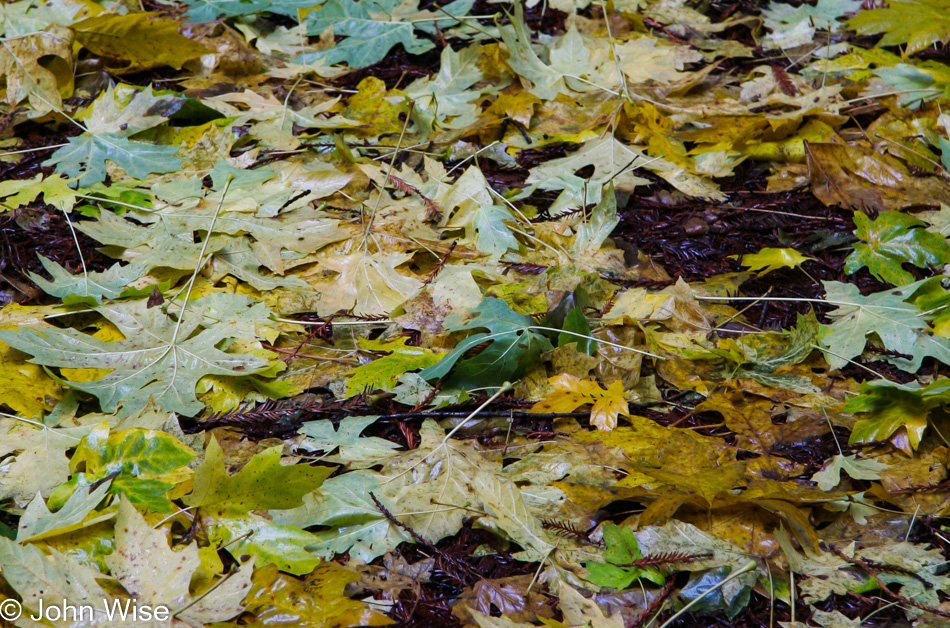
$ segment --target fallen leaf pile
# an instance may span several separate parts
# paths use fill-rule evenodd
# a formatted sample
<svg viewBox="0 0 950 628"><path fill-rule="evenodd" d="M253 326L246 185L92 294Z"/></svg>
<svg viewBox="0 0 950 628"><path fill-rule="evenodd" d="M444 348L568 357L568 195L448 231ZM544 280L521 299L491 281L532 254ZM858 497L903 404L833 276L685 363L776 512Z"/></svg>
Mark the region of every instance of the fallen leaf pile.
<svg viewBox="0 0 950 628"><path fill-rule="evenodd" d="M950 147L950 3L946 0L742 2L669 0L451 0L16 0L0 5L0 613L13 626L122 625L106 608L123 608L150 625L569 627L782 626L945 626L950 620ZM90 618L56 614L64 606L96 608Z"/></svg>

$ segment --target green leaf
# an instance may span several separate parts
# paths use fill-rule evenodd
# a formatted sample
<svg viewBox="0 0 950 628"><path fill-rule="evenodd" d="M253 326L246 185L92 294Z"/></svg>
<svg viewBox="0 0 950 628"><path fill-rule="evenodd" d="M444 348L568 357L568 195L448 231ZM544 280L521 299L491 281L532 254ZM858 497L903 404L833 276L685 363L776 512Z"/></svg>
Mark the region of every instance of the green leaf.
<svg viewBox="0 0 950 628"><path fill-rule="evenodd" d="M27 507L20 519L16 536L17 543L23 543L65 533L81 528L85 519L105 497L109 490L112 480L107 480L94 488L75 490L64 505L54 513L50 511L41 495L37 494Z"/></svg>
<svg viewBox="0 0 950 628"><path fill-rule="evenodd" d="M173 511L173 506L165 494L177 484L186 480L191 474L185 468L194 458L194 451L169 433L133 427L110 434L108 424L104 422L92 429L80 443L69 462L75 476L52 492L49 506L61 507L74 492L113 476L109 492L119 495L125 495L130 501L144 509L166 512Z"/></svg>
<svg viewBox="0 0 950 628"><path fill-rule="evenodd" d="M106 245L102 250L115 257L120 257L145 273L157 267L162 267L186 270L193 269L203 248L205 253L216 252L225 246L227 241L219 236L212 236L207 243L195 242L193 234L184 230L177 232L160 223L148 226L141 226L110 211L101 209L97 221L83 221L76 225L78 230ZM201 217L205 230L210 226L211 218ZM193 228L200 228L195 220Z"/></svg>
<svg viewBox="0 0 950 628"><path fill-rule="evenodd" d="M453 128L472 125L477 114L477 108L472 101L480 96L480 90L471 90L472 86L484 78L483 72L477 65L480 55L478 47L472 46L456 52L450 47L444 48L441 55L441 64L439 72L434 76L417 80L408 86L406 92L415 103L415 109L429 110L437 123L444 124L449 117L459 118L446 126Z"/></svg>
<svg viewBox="0 0 950 628"><path fill-rule="evenodd" d="M542 351L553 350L551 343L534 328L532 318L514 312L503 300L485 297L476 309L464 315L453 314L446 319L443 327L448 331L460 331L478 329L488 329L490 333L476 333L462 341L436 364L421 371L420 375L426 379L444 378L445 387L460 386L471 388L496 385L521 377L529 366L533 365ZM475 357L463 358L466 352L486 341L491 343Z"/></svg>
<svg viewBox="0 0 950 628"><path fill-rule="evenodd" d="M255 455L238 473L229 476L222 449L213 437L207 447L204 460L195 470L194 490L182 499L186 505L200 507L205 514L218 518L242 515L253 510L280 509L293 508L300 505L302 496L319 487L332 471L333 467L316 467L304 464L284 465L280 463L282 447L278 445Z"/></svg>
<svg viewBox="0 0 950 628"><path fill-rule="evenodd" d="M73 303L82 302L92 304L102 303L102 299L115 299L123 295L123 288L137 279L145 272L138 264L115 264L105 271L99 272L82 272L74 275L55 262L39 255L42 266L53 276L51 281L33 272L29 273L31 279L47 294L64 299L64 303Z"/></svg>
<svg viewBox="0 0 950 628"><path fill-rule="evenodd" d="M69 187L69 180L59 176L49 176L44 178L43 174L39 174L31 180L9 180L0 182L0 208L7 209L15 209L33 202L42 194L44 203L49 204L66 211L71 211L75 203L76 191Z"/></svg>
<svg viewBox="0 0 950 628"><path fill-rule="evenodd" d="M304 423L299 432L307 437L298 446L308 451L322 451L328 454L339 448L339 461L355 461L368 464L394 456L399 445L378 437L370 437L360 438L360 433L375 422L378 416L364 416L362 417L347 417L341 420L338 430L334 430L333 422L328 419Z"/></svg>
<svg viewBox="0 0 950 628"><path fill-rule="evenodd" d="M210 22L222 18L227 18L248 15L271 10L275 4L270 0L185 0L185 4L190 7L186 14L188 22ZM320 0L314 0L306 5L312 6L321 4ZM282 2L277 5L297 4L294 2Z"/></svg>
<svg viewBox="0 0 950 628"><path fill-rule="evenodd" d="M43 165L56 167L56 171L78 179L78 186L87 187L105 179L107 172L106 162L110 161L121 167L132 177L144 180L149 174L173 172L181 168L181 161L175 156L178 151L178 147L157 145L131 141L127 138L109 134L93 135L85 134L81 136L69 138L68 145L57 150Z"/></svg>
<svg viewBox="0 0 950 628"><path fill-rule="evenodd" d="M212 519L212 537L228 550L234 558L238 558L248 555L255 557L254 564L261 566L272 564L281 570L296 575L302 575L310 572L321 562L320 557L307 549L319 539L313 534L293 526L278 525L264 517L251 513L246 513Z"/></svg>
<svg viewBox="0 0 950 628"><path fill-rule="evenodd" d="M858 480L881 480L880 471L886 469L888 465L873 460L865 459L858 460L856 455L845 456L837 453L821 470L813 475L811 480L815 482L822 491L832 491L840 482L840 475L842 471L852 478Z"/></svg>
<svg viewBox="0 0 950 628"><path fill-rule="evenodd" d="M765 47L786 49L812 43L816 29L837 31L841 25L837 20L847 14L856 12L862 8L862 0L818 0L814 5L805 3L797 7L781 2L770 2L768 6L762 13L764 25L774 32L767 36Z"/></svg>
<svg viewBox="0 0 950 628"><path fill-rule="evenodd" d="M355 395L364 391L389 390L396 385L401 374L431 366L439 362L441 355L433 350L415 346L407 346L408 337L403 336L387 341L360 338L358 342L361 349L377 352L389 352L388 354L356 368L352 371L346 387L347 395Z"/></svg>
<svg viewBox="0 0 950 628"><path fill-rule="evenodd" d="M78 186L85 187L104 180L107 173L106 161L112 161L134 178L145 179L149 174L173 172L181 167L181 161L175 155L179 148L131 141L129 136L161 124L180 108L183 98L176 95L155 95L150 86L140 91L132 87L120 86L106 90L80 116L87 131L82 136L69 138L68 145L58 149L43 165L55 165L57 172L65 173L71 178L79 177Z"/></svg>
<svg viewBox="0 0 950 628"><path fill-rule="evenodd" d="M607 547L603 557L607 564L590 561L584 564L590 573L589 580L596 585L615 588L619 591L627 588L636 580L642 577L661 585L665 582L665 577L657 569L631 566L629 564L643 557L636 536L631 528L610 523L605 523L602 529L604 541Z"/></svg>
<svg viewBox="0 0 950 628"><path fill-rule="evenodd" d="M947 96L950 92L950 68L945 65L930 61L917 66L902 63L887 67L880 67L874 70L874 74L880 78L895 91L899 93L898 101L901 106L915 109L919 107L921 103ZM912 160L914 155L909 156Z"/></svg>
<svg viewBox="0 0 950 628"><path fill-rule="evenodd" d="M478 234L475 247L480 251L487 254L496 259L510 250L518 250L519 246L517 239L506 224L505 220L515 221L515 217L507 207L498 205L484 205L475 209L472 219L474 227Z"/></svg>
<svg viewBox="0 0 950 628"><path fill-rule="evenodd" d="M845 407L848 412L860 413L862 417L856 422L848 443L873 442L885 440L901 427L906 429L911 447L916 450L927 427L930 412L939 406L950 402L950 380L942 379L922 388L917 382L904 385L891 382L887 380L876 380L862 383L859 395L851 399Z"/></svg>
<svg viewBox="0 0 950 628"><path fill-rule="evenodd" d="M911 55L937 43L950 41L950 0L915 0L889 2L887 7L862 11L848 21L848 27L863 35L885 33L878 46L894 46L907 44L904 54Z"/></svg>
<svg viewBox="0 0 950 628"><path fill-rule="evenodd" d="M509 54L508 61L509 66L519 75L531 83L530 93L541 99L547 100L556 98L559 92L569 93L565 84L563 72L558 71L543 62L532 47L532 34L523 17L523 10L520 3L515 3L514 13L511 17L511 24L499 30Z"/></svg>
<svg viewBox="0 0 950 628"><path fill-rule="evenodd" d="M927 279L894 289L863 296L856 285L837 282L824 281L826 301L838 307L827 315L835 322L822 328L821 344L827 348L826 359L832 369L839 369L863 352L869 335L875 333L886 349L911 356L911 359L887 356L888 361L910 372L916 372L926 357L933 357L950 365L950 343L948 339L930 334L926 331L928 327L918 307L908 301L926 284L935 280Z"/></svg>
<svg viewBox="0 0 950 628"><path fill-rule="evenodd" d="M457 22L451 19L414 23L405 15L397 15L397 8L404 11L396 0L378 0L371 5L353 0L329 0L319 9L308 13L306 21L308 35L319 35L332 26L334 36L346 37L327 50L306 53L297 57L294 62L307 64L318 61L324 64L346 63L352 68L361 68L380 62L395 45L401 44L406 51L412 54L420 54L434 48L433 42L417 37L416 30L433 33L437 23L443 28ZM467 14L474 0L456 0L443 7L446 12L454 16L461 16Z"/></svg>
<svg viewBox="0 0 950 628"><path fill-rule="evenodd" d="M152 395L165 411L192 416L204 408L195 395L195 387L199 379L207 375L244 376L263 371L269 367L267 360L251 355L225 353L216 346L223 341L236 338L254 339L253 324L268 319L268 310L263 303L253 304L249 298L236 295L216 295L192 301L180 324L159 307L149 308L145 300L102 305L95 309L116 326L125 339L113 342L105 342L71 328L63 329L44 327L41 331L25 328L16 331L0 330L0 339L12 346L34 356L31 362L48 366L112 370L106 375L90 382L67 382L70 386L97 396L104 412L114 412L121 401L124 413L128 413L143 407ZM212 307L218 310L216 324L204 321L202 311Z"/></svg>
<svg viewBox="0 0 950 628"><path fill-rule="evenodd" d="M885 211L873 222L862 212L855 212L854 219L857 228L854 234L864 242L854 244L854 250L846 260L845 270L849 273L854 273L866 266L875 277L892 284L900 286L914 281L913 275L901 268L901 264L908 262L920 268L950 262L950 247L943 236L924 229L926 223L906 214L894 211Z"/></svg>
<svg viewBox="0 0 950 628"><path fill-rule="evenodd" d="M326 480L319 489L303 498L303 505L294 509L271 513L275 523L299 527L326 526L332 529L315 532L316 540L309 548L315 554L328 559L337 554L349 553L350 557L368 562L405 541L409 541L411 537L384 517L369 496L370 491L379 496L381 487L374 475L368 471L354 471Z"/></svg>
<svg viewBox="0 0 950 628"><path fill-rule="evenodd" d="M562 329L574 333L570 334L562 333L558 335L558 348L573 343L577 343L577 350L587 353L589 355L595 355L597 350L597 342L591 337L586 339L578 338L577 334L584 336L591 336L591 328L583 312L582 308L575 306L570 309L565 319Z"/></svg>

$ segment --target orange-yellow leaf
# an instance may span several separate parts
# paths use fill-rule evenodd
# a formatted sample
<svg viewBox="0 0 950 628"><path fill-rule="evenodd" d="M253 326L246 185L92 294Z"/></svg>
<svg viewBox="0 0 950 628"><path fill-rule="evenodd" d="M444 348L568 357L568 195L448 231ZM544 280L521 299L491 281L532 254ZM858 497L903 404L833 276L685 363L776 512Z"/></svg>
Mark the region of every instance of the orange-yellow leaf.
<svg viewBox="0 0 950 628"><path fill-rule="evenodd" d="M606 391L594 380L582 380L575 376L567 373L562 373L547 380L556 389L531 407L531 412L571 412L584 405L592 404L591 415L591 423L601 431L609 431L616 427L619 414L627 414L630 408L623 394L623 384L617 380Z"/></svg>

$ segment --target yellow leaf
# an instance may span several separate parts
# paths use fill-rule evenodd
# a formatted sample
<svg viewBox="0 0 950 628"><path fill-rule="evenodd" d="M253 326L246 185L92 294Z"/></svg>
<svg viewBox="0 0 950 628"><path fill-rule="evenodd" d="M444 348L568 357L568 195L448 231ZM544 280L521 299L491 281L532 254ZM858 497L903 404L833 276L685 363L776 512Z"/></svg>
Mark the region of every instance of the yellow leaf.
<svg viewBox="0 0 950 628"><path fill-rule="evenodd" d="M148 13L106 14L88 18L71 26L78 42L97 56L102 57L105 65L111 73L127 74L162 66L180 68L185 62L211 52L203 46L179 33L179 21L153 18Z"/></svg>
<svg viewBox="0 0 950 628"><path fill-rule="evenodd" d="M760 271L759 276L781 268L795 268L807 261L813 259L802 255L792 248L776 248L769 247L761 249L758 253L730 257L734 259L739 259L742 266L754 271Z"/></svg>
<svg viewBox="0 0 950 628"><path fill-rule="evenodd" d="M489 108L487 112L497 114L502 117L507 117L527 127L529 127L536 108L543 102L529 92L525 91L512 92L505 90Z"/></svg>
<svg viewBox="0 0 950 628"><path fill-rule="evenodd" d="M408 107L404 92L397 90L391 90L387 92L385 85L380 79L371 76L362 80L357 86L358 93L351 97L343 114L346 119L359 120L361 123L357 130L368 136L373 136L390 133L397 134L403 129L403 123L398 117L408 112ZM397 98L402 98L398 104L393 104Z"/></svg>
<svg viewBox="0 0 950 628"><path fill-rule="evenodd" d="M14 411L29 417L33 417L52 407L60 396L61 388L54 380L47 376L40 366L26 362L29 356L0 342L0 404L7 406Z"/></svg>
<svg viewBox="0 0 950 628"><path fill-rule="evenodd" d="M334 562L327 562L317 567L303 582L280 572L275 566L269 565L255 571L252 578L253 586L245 601L247 611L256 614L259 625L278 626L321 626L325 628L344 628L348 626L381 626L393 623L391 619L373 610L369 605L346 597L344 590L346 585L359 581L359 575Z"/></svg>
<svg viewBox="0 0 950 628"><path fill-rule="evenodd" d="M617 419L620 413L628 413L629 407L627 401L623 397L622 383L618 380L613 383L607 391L607 395L597 400L594 404L591 410L591 423L601 431L609 431L614 429L617 425Z"/></svg>
<svg viewBox="0 0 950 628"><path fill-rule="evenodd" d="M531 412L571 412L583 405L592 404L591 415L591 423L600 431L610 431L616 427L618 417L621 413L628 414L629 406L623 395L623 385L618 379L606 390L602 389L598 383L592 380L582 380L575 376L567 373L562 373L547 380L556 389L531 407Z"/></svg>

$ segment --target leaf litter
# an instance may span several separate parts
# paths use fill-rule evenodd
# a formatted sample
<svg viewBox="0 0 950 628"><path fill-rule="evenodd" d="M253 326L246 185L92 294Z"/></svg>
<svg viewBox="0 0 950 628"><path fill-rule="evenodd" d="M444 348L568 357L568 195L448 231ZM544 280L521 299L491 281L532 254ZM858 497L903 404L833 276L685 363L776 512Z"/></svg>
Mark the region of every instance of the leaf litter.
<svg viewBox="0 0 950 628"><path fill-rule="evenodd" d="M868 5L848 0L764 4L553 0L547 3L294 1L16 2L0 12L0 248L0 579L25 609L91 601L168 608L174 625L747 626L943 625L950 613L947 561L949 294L950 138L950 37L944 0Z"/></svg>

